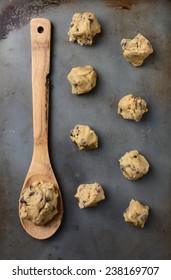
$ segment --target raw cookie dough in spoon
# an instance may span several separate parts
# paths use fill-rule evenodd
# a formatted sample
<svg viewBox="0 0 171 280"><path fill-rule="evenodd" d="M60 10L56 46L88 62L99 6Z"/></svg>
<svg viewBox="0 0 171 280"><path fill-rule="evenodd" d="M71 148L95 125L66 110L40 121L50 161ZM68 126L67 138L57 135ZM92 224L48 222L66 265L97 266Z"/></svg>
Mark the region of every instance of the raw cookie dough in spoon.
<svg viewBox="0 0 171 280"><path fill-rule="evenodd" d="M39 225L44 225L50 221L58 212L58 192L54 185L51 183L46 182L42 181L36 181L26 188L25 189L22 196L20 200L21 206L20 211L20 215L21 219L27 219L33 222L34 224Z"/></svg>

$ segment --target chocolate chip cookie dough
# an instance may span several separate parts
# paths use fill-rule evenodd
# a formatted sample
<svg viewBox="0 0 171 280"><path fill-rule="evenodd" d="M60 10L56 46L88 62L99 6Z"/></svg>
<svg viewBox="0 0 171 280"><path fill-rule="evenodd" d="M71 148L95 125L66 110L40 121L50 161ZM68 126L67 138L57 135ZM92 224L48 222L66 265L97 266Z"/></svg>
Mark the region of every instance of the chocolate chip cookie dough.
<svg viewBox="0 0 171 280"><path fill-rule="evenodd" d="M143 228L148 217L149 213L149 207L141 204L139 201L136 201L132 199L129 205L129 206L123 214L126 223L127 222L133 224L133 225L138 227Z"/></svg>
<svg viewBox="0 0 171 280"><path fill-rule="evenodd" d="M118 114L120 114L124 119L135 120L136 122L140 121L144 113L146 113L148 110L147 105L145 100L140 97L137 97L132 94L129 94L121 98L118 104Z"/></svg>
<svg viewBox="0 0 171 280"><path fill-rule="evenodd" d="M97 203L105 199L104 191L101 185L97 183L93 183L95 184L83 184L79 185L79 186L77 190L77 194L76 192L75 198L77 198L79 202L78 204L80 208L92 207L97 205Z"/></svg>
<svg viewBox="0 0 171 280"><path fill-rule="evenodd" d="M72 89L72 93L76 95L80 94L84 94L87 93L93 89L96 85L96 73L92 66L89 66L88 64L88 66L72 68L71 72L69 73L67 78L71 85Z"/></svg>
<svg viewBox="0 0 171 280"><path fill-rule="evenodd" d="M94 14L89 12L86 12L82 14L81 13L77 13L73 15L72 21L70 25L70 29L68 33L69 37L69 41L72 42L77 41L78 44L83 45L92 45L94 36L99 33L101 32L101 27L97 19Z"/></svg>
<svg viewBox="0 0 171 280"><path fill-rule="evenodd" d="M37 181L33 183L29 186L29 187L25 189L20 199L20 218L23 219L27 219L37 225L44 225L52 219L58 212L57 205L58 207L58 194L57 190L52 183L40 181L41 182Z"/></svg>
<svg viewBox="0 0 171 280"><path fill-rule="evenodd" d="M94 149L98 148L98 137L94 131L88 126L86 125L82 125L78 124L71 130L70 135L71 140L75 143L76 143L79 149L79 150L83 150Z"/></svg>
<svg viewBox="0 0 171 280"><path fill-rule="evenodd" d="M132 180L136 180L138 179L147 173L149 169L149 164L148 162L143 155L139 154L140 153L136 150L135 150L125 153L125 155L121 157L119 161L120 165L120 170L121 168L122 173L127 179Z"/></svg>
<svg viewBox="0 0 171 280"><path fill-rule="evenodd" d="M139 33L135 38L131 39L122 39L121 43L122 51L123 49L123 54L127 61L128 61L134 66L138 66L142 65L144 61L153 51L152 45L150 43L143 35Z"/></svg>

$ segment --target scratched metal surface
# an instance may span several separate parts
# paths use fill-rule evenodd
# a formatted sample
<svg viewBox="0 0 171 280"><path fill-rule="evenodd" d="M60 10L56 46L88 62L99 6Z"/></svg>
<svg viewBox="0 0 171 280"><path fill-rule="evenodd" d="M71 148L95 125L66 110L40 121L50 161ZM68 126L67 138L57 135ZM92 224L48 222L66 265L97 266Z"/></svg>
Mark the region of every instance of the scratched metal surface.
<svg viewBox="0 0 171 280"><path fill-rule="evenodd" d="M171 50L171 19L170 15L171 7L171 2L166 0L142 1L89 1L42 1L3 0L0 4L0 185L0 259L171 259L171 155L170 148L171 126L171 90L170 86L171 70L170 60ZM49 147L52 164L63 195L64 207L64 216L62 224L58 232L50 240L38 241L28 236L21 226L18 216L18 197L32 157L32 108L31 85L31 59L29 21L33 17L48 17L52 22L51 82L49 128ZM102 33L96 37L94 45L82 47L76 44L69 43L67 34L72 16L77 11L90 11L96 14L102 26ZM152 43L155 53L148 58L142 67L135 68L125 61L122 55L120 44L121 39L134 37L139 32L143 33ZM71 67L91 64L96 69L98 76L97 86L92 93L82 96L73 96L66 77ZM150 162L150 173L134 183L124 179L119 169L118 160L125 152L137 148ZM139 123L125 121L117 115L117 102L121 97L129 92L144 97L148 103L149 111ZM100 203L97 207L80 210L74 197L77 186L81 183L89 183L98 181L104 188L106 195L106 200ZM92 151L79 151L69 138L69 132L76 123L88 124L99 134L100 144L99 149ZM150 206L150 216L143 231L123 222L122 215L132 197Z"/></svg>

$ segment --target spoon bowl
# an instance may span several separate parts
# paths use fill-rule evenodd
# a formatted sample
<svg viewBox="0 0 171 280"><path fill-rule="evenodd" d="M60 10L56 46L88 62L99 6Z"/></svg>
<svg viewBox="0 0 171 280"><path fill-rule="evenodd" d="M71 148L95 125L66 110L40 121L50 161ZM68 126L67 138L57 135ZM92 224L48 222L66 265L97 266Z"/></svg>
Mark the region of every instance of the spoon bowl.
<svg viewBox="0 0 171 280"><path fill-rule="evenodd" d="M32 173L32 171L29 171L22 189L21 196L25 188L29 187L33 182L37 181L52 182L55 187L58 191L58 212L48 223L43 226L38 226L26 219L22 219L20 218L22 226L28 234L37 239L46 239L50 237L56 232L59 227L60 226L63 214L62 198L61 195L58 184L52 170L52 173L48 172L48 174L43 173L41 174ZM19 209L20 211L20 207L19 205Z"/></svg>
<svg viewBox="0 0 171 280"><path fill-rule="evenodd" d="M42 181L52 183L58 192L58 213L48 222L45 225L41 226L36 225L27 219L23 219L20 215L21 204L19 201L19 214L21 223L26 232L33 237L37 239L46 239L52 236L60 226L63 214L63 206L61 193L51 165L48 148L48 122L49 88L50 55L51 25L50 21L48 19L40 18L35 18L31 20L30 28L31 26L31 38L32 60L32 88L33 110L33 140L34 140L32 160L23 186L21 192L20 197L22 197L24 190L36 181Z"/></svg>

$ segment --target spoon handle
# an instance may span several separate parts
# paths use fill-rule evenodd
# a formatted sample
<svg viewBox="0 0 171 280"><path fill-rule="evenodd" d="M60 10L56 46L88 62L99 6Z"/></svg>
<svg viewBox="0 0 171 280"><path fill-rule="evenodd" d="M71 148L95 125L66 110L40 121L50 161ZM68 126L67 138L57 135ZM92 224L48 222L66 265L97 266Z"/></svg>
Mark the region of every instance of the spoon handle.
<svg viewBox="0 0 171 280"><path fill-rule="evenodd" d="M48 122L49 88L49 79L48 77L50 69L50 58L51 24L48 19L40 18L35 18L31 20L30 30L31 34L31 40L32 62L32 89L33 111L33 126L34 148L38 145L44 146L44 148L48 149Z"/></svg>

